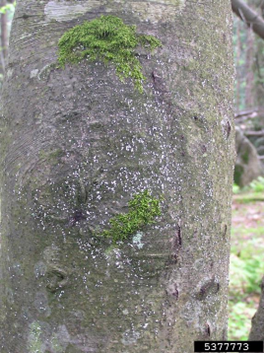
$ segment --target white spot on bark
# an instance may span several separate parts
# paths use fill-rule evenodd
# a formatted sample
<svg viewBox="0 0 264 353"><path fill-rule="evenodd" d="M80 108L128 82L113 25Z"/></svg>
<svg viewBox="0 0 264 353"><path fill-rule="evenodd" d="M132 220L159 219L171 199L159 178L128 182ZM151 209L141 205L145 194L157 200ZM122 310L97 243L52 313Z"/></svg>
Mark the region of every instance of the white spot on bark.
<svg viewBox="0 0 264 353"><path fill-rule="evenodd" d="M6 74L7 74L8 79L9 78L12 77L13 73L13 69L8 69Z"/></svg>
<svg viewBox="0 0 264 353"><path fill-rule="evenodd" d="M33 78L37 76L39 71L38 69L35 69L31 71L30 74L30 78Z"/></svg>
<svg viewBox="0 0 264 353"><path fill-rule="evenodd" d="M135 343L140 337L140 333L136 331L130 330L128 330L123 333L123 339L122 337L121 342L125 345L131 345Z"/></svg>
<svg viewBox="0 0 264 353"><path fill-rule="evenodd" d="M43 261L39 261L39 262L35 264L34 268L34 272L37 279L38 278L44 276L46 273L47 268L44 262Z"/></svg>
<svg viewBox="0 0 264 353"><path fill-rule="evenodd" d="M125 309L122 311L123 315L128 315L129 313L130 312L126 309Z"/></svg>

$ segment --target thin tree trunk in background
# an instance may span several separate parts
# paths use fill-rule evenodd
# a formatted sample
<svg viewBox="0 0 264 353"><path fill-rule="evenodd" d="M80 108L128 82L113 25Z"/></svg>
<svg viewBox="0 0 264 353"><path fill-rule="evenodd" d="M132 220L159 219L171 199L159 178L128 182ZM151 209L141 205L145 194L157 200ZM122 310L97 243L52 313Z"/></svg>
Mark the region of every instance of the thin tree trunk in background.
<svg viewBox="0 0 264 353"><path fill-rule="evenodd" d="M247 109L254 106L254 94L255 90L254 83L254 73L253 69L254 53L254 34L250 26L247 31L246 53L246 82L245 101L246 107Z"/></svg>
<svg viewBox="0 0 264 353"><path fill-rule="evenodd" d="M12 29L9 60L3 91L3 116L0 121L1 194L0 321L0 353L89 353L192 353L194 340L224 340L227 335L228 268L234 155L232 19L230 0L178 1L155 2L151 1L46 1L24 0L18 2ZM148 56L143 50L137 50L146 80L143 93L135 90L131 80L119 81L113 65L100 62L91 63L85 60L76 65L66 65L65 69L57 69L57 44L64 31L105 14L119 16L127 25L137 25L137 33L155 35L163 45ZM126 213L129 199L146 188L155 197L161 196L162 215L122 243L112 245L110 239L97 239L93 234L109 229L109 220L116 215Z"/></svg>
<svg viewBox="0 0 264 353"><path fill-rule="evenodd" d="M5 69L5 65L8 53L8 37L7 18L7 12L1 14L1 53L3 54L3 58L2 63L4 71ZM7 1L5 0L1 0L1 7L5 6L7 3Z"/></svg>
<svg viewBox="0 0 264 353"><path fill-rule="evenodd" d="M264 106L264 54L263 56L264 50L264 41L257 37L256 42L256 46L255 61L256 65L254 65L254 71L256 78L255 91L256 89L256 104L259 108ZM258 120L262 127L264 126L264 115L262 110L258 115Z"/></svg>
<svg viewBox="0 0 264 353"><path fill-rule="evenodd" d="M254 83L255 89L254 87L255 104L258 108L264 106L264 54L263 56L264 50L264 43L263 39L257 36L256 36L254 40L254 52L255 58L254 60L253 71L255 78L255 85ZM264 1L258 2L260 1L255 1L255 7L258 12L262 13L262 17L263 15ZM259 122L263 127L264 125L264 117L262 113L258 116Z"/></svg>

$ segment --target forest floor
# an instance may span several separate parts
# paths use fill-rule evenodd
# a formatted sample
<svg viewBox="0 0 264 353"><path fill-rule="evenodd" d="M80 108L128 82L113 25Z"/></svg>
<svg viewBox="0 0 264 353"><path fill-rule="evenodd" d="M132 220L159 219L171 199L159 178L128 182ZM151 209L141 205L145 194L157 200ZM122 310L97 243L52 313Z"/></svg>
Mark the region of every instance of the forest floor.
<svg viewBox="0 0 264 353"><path fill-rule="evenodd" d="M260 282L264 272L264 192L258 193L247 191L233 196L232 215L231 248L230 273L229 306L229 340L247 340L251 326L251 319L257 309L260 293Z"/></svg>

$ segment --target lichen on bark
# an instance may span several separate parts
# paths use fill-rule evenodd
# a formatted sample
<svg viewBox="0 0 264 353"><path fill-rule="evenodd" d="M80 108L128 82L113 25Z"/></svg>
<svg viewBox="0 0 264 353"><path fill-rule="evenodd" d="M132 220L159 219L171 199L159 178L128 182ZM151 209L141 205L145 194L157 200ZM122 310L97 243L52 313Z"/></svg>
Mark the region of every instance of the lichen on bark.
<svg viewBox="0 0 264 353"><path fill-rule="evenodd" d="M28 348L30 353L40 352L42 351L41 346L42 346L41 333L42 332L41 327L37 321L33 322L32 322L30 326L30 332L28 338Z"/></svg>
<svg viewBox="0 0 264 353"><path fill-rule="evenodd" d="M58 62L60 67L64 68L66 63L71 63L75 64L84 59L92 62L97 60L101 60L106 63L111 62L116 66L116 74L123 83L124 78L131 78L134 82L136 88L142 93L143 89L142 82L146 79L142 72L142 67L135 51L136 47L141 46L152 52L155 48L161 46L161 42L153 36L140 34L136 34L136 26L127 26L119 17L108 15L110 16L102 16L91 21L87 21L68 30L64 34L60 39L58 44L59 48Z"/></svg>

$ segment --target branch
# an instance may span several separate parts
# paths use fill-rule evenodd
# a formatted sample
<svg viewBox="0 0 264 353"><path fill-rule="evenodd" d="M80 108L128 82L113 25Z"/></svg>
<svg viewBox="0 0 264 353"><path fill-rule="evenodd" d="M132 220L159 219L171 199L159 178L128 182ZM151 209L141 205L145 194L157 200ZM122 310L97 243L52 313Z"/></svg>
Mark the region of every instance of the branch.
<svg viewBox="0 0 264 353"><path fill-rule="evenodd" d="M250 27L252 28L255 33L259 35L263 40L264 38L264 21L261 16L250 8L244 1L240 0L231 0L232 9L235 14Z"/></svg>
<svg viewBox="0 0 264 353"><path fill-rule="evenodd" d="M245 131L244 133L247 137L254 136L264 136L264 130L257 131L253 131L249 130L251 131Z"/></svg>
<svg viewBox="0 0 264 353"><path fill-rule="evenodd" d="M259 110L259 108L257 107L255 108L253 108L249 110L244 111L240 111L236 113L235 114L235 119L246 118L253 118L257 116L258 116Z"/></svg>

